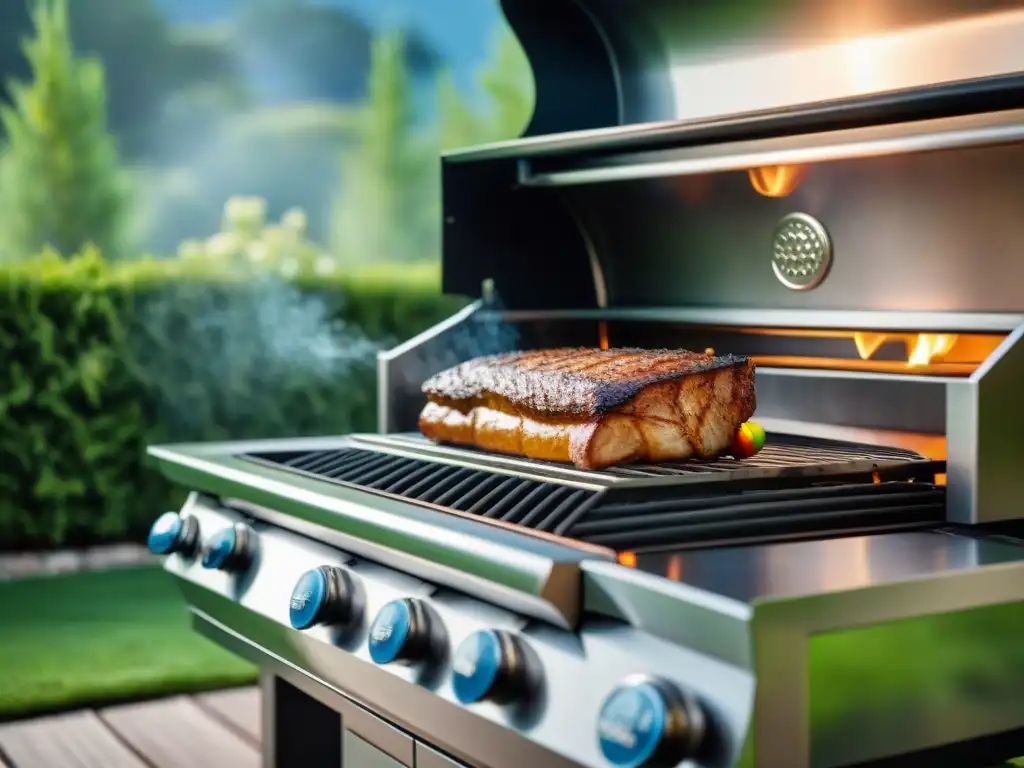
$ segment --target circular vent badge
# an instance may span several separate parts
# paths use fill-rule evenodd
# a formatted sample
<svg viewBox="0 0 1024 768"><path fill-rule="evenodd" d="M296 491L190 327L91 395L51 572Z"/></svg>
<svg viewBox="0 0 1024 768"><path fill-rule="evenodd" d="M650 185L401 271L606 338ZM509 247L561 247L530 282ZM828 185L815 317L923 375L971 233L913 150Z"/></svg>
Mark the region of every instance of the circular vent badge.
<svg viewBox="0 0 1024 768"><path fill-rule="evenodd" d="M832 245L828 232L822 224L811 216L801 213L791 213L779 221L774 233L772 247L772 268L777 279L788 288L794 290L808 290L817 286L826 278L832 263Z"/></svg>

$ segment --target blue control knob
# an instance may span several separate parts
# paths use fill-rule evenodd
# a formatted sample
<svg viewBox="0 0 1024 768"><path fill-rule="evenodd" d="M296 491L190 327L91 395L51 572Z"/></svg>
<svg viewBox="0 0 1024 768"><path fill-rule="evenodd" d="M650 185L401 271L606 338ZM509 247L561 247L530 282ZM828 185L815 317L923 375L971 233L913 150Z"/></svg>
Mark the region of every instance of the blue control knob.
<svg viewBox="0 0 1024 768"><path fill-rule="evenodd" d="M211 536L206 542L202 559L202 567L209 569L223 570L227 572L238 572L246 570L251 564L254 556L255 535L249 527L241 523L221 530Z"/></svg>
<svg viewBox="0 0 1024 768"><path fill-rule="evenodd" d="M369 632L369 653L373 661L378 664L386 664L394 662L412 664L427 660L432 652L432 640L430 616L421 601L414 599L400 599L387 603L374 619Z"/></svg>
<svg viewBox="0 0 1024 768"><path fill-rule="evenodd" d="M178 553L189 557L194 555L198 547L199 535L199 526L197 520L191 515L182 516L173 512L167 512L160 516L154 523L149 532L147 542L148 547L151 552L158 555L167 555Z"/></svg>
<svg viewBox="0 0 1024 768"><path fill-rule="evenodd" d="M321 566L303 574L297 582L292 592L290 600L289 616L292 627L299 630L304 630L320 624L326 624L350 626L356 622L359 616L356 585L352 576L345 569L329 566Z"/></svg>
<svg viewBox="0 0 1024 768"><path fill-rule="evenodd" d="M460 644L453 659L452 685L455 696L463 704L470 704L485 700L506 704L529 695L531 682L525 656L518 640L508 632L497 630L486 630L474 633Z"/></svg>
<svg viewBox="0 0 1024 768"><path fill-rule="evenodd" d="M620 768L652 768L658 766L674 766L687 759L695 757L700 749L705 733L705 720L703 711L697 701L666 681L643 677L638 677L626 681L611 692L602 705L598 719L598 733L600 750L609 763Z"/></svg>

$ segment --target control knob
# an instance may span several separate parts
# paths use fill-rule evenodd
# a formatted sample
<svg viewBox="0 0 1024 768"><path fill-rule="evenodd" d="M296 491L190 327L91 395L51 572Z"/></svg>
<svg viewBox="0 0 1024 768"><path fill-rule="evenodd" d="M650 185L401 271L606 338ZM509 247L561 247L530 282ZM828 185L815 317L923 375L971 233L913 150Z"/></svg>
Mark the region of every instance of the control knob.
<svg viewBox="0 0 1024 768"><path fill-rule="evenodd" d="M638 676L625 681L611 692L602 704L598 719L599 746L604 757L613 765L623 768L649 768L674 766L697 755L705 733L705 718L702 708L696 700L669 682L644 676Z"/></svg>
<svg viewBox="0 0 1024 768"><path fill-rule="evenodd" d="M431 618L427 608L419 599L405 598L388 602L376 616L369 630L369 653L373 661L378 664L398 663L411 665L429 660L434 650Z"/></svg>
<svg viewBox="0 0 1024 768"><path fill-rule="evenodd" d="M357 585L351 575L346 569L324 565L306 572L297 581L290 598L289 616L292 627L299 630L305 630L320 624L330 624L350 626L358 620L360 611L357 599Z"/></svg>
<svg viewBox="0 0 1024 768"><path fill-rule="evenodd" d="M198 549L199 533L199 527L198 522L194 516L188 514L183 516L173 512L168 512L161 515L153 524L148 534L147 543L149 550L155 555L167 555L179 553L187 557L193 556Z"/></svg>
<svg viewBox="0 0 1024 768"><path fill-rule="evenodd" d="M474 633L460 644L453 659L452 685L455 696L464 705L486 700L501 704L507 704L529 695L531 679L524 652L519 640L509 632L498 630L482 630Z"/></svg>
<svg viewBox="0 0 1024 768"><path fill-rule="evenodd" d="M214 569L229 572L240 572L246 570L251 564L254 557L255 541L255 533L245 524L239 523L221 530L211 536L206 543L201 565L208 569Z"/></svg>

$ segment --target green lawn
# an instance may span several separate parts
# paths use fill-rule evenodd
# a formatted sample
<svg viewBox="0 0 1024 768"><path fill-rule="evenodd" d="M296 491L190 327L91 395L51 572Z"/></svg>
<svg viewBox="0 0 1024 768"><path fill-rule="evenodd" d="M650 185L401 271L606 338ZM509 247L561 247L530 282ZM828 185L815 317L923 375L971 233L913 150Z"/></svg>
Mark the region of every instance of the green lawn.
<svg viewBox="0 0 1024 768"><path fill-rule="evenodd" d="M192 630L186 607L170 577L156 566L0 583L0 717L101 702L195 691L248 683L256 679L255 668L224 651Z"/></svg>

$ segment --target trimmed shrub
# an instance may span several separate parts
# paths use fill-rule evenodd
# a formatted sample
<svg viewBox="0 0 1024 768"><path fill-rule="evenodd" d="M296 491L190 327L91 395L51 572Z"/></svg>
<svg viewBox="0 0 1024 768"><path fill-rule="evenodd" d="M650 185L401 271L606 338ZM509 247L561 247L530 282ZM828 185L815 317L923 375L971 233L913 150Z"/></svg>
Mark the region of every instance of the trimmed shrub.
<svg viewBox="0 0 1024 768"><path fill-rule="evenodd" d="M94 249L65 261L53 253L0 270L0 544L6 548L71 545L139 536L157 513L181 499L155 472L143 466L145 446L152 443L335 434L375 428L375 352L423 330L463 306L464 300L439 295L437 265L365 270L355 273L326 269L322 254L269 249L277 268L258 268L237 256L247 248L211 253L208 244L192 244L180 258L110 264ZM287 223L270 236L287 238ZM267 237L250 237L245 243L264 242Z"/></svg>

